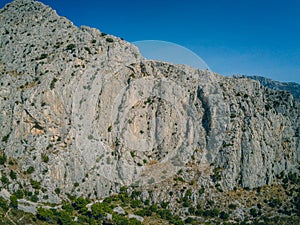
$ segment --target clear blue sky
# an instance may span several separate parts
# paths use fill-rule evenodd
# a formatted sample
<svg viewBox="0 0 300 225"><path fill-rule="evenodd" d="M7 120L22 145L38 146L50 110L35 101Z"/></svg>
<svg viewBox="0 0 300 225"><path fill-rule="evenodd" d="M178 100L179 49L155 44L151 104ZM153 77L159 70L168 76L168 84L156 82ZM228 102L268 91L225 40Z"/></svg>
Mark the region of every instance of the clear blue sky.
<svg viewBox="0 0 300 225"><path fill-rule="evenodd" d="M106 33L121 37L130 42L142 40L161 40L173 42L186 47L198 54L209 66L212 70L223 75L241 74L252 75L259 75L282 81L292 81L300 83L300 0L187 0L183 1L173 0L93 0L74 1L68 0L40 0L55 9L59 15L63 15L73 21L75 25L86 25L97 28ZM10 0L0 0L2 6Z"/></svg>

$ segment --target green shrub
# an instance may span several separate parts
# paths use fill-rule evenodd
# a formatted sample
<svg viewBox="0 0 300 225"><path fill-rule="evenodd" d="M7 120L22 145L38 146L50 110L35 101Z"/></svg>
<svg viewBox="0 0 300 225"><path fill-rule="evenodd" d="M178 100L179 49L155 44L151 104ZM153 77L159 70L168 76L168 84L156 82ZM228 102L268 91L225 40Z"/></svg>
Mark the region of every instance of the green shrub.
<svg viewBox="0 0 300 225"><path fill-rule="evenodd" d="M229 209L235 210L237 207L237 205L235 204L231 204L233 203L229 204L228 208L229 206Z"/></svg>
<svg viewBox="0 0 300 225"><path fill-rule="evenodd" d="M91 206L91 210L92 216L96 219L103 219L105 218L107 213L112 213L112 209L111 209L109 204L104 202L102 203L98 203L100 202L96 203Z"/></svg>
<svg viewBox="0 0 300 225"><path fill-rule="evenodd" d="M90 48L86 47L83 48L90 54L92 54Z"/></svg>
<svg viewBox="0 0 300 225"><path fill-rule="evenodd" d="M131 205L132 208L138 208L142 206L142 201L140 200L132 200L130 205Z"/></svg>
<svg viewBox="0 0 300 225"><path fill-rule="evenodd" d="M5 163L7 159L5 153L3 152L1 156L0 154L0 165L6 164Z"/></svg>
<svg viewBox="0 0 300 225"><path fill-rule="evenodd" d="M7 143L10 135L10 133L8 134L2 138L2 142L3 142Z"/></svg>
<svg viewBox="0 0 300 225"><path fill-rule="evenodd" d="M169 204L168 202L161 202L161 207L165 209L166 209Z"/></svg>
<svg viewBox="0 0 300 225"><path fill-rule="evenodd" d="M38 58L40 60L44 59L48 57L48 54L42 53L44 54L40 54L42 55Z"/></svg>
<svg viewBox="0 0 300 225"><path fill-rule="evenodd" d="M194 207L190 207L189 206L188 211L190 214L194 214L196 210Z"/></svg>
<svg viewBox="0 0 300 225"><path fill-rule="evenodd" d="M82 197L80 197L76 199L75 200L72 205L74 208L75 209L79 211L80 212L86 212L87 210L86 206L89 202L88 200Z"/></svg>
<svg viewBox="0 0 300 225"><path fill-rule="evenodd" d="M158 208L159 207L155 204L152 205L148 208L153 212L157 212Z"/></svg>
<svg viewBox="0 0 300 225"><path fill-rule="evenodd" d="M34 167L30 166L27 170L26 172L27 174L31 174L35 171Z"/></svg>
<svg viewBox="0 0 300 225"><path fill-rule="evenodd" d="M57 195L61 194L60 193L60 190L61 189L57 188L54 190Z"/></svg>
<svg viewBox="0 0 300 225"><path fill-rule="evenodd" d="M110 43L114 42L115 41L111 38L106 38L106 41Z"/></svg>
<svg viewBox="0 0 300 225"><path fill-rule="evenodd" d="M184 222L186 223L190 223L189 224L193 222L195 220L193 218L189 217L187 219L186 218Z"/></svg>
<svg viewBox="0 0 300 225"><path fill-rule="evenodd" d="M18 200L17 196L13 195L11 195L10 198L10 206L13 208L17 209L18 207Z"/></svg>
<svg viewBox="0 0 300 225"><path fill-rule="evenodd" d="M75 44L69 44L68 46L67 44L66 50L69 50L74 51L74 50L76 46Z"/></svg>
<svg viewBox="0 0 300 225"><path fill-rule="evenodd" d="M2 185L3 184L8 184L9 182L9 180L4 174L1 178Z"/></svg>
<svg viewBox="0 0 300 225"><path fill-rule="evenodd" d="M74 211L74 207L70 204L68 203L66 203L62 205L62 209L69 213L72 213Z"/></svg>
<svg viewBox="0 0 300 225"><path fill-rule="evenodd" d="M5 211L7 211L9 209L7 201L1 196L0 197L0 208L1 208Z"/></svg>
<svg viewBox="0 0 300 225"><path fill-rule="evenodd" d="M56 219L54 215L52 210L50 210L42 208L38 208L37 211L37 218L40 220L45 221L51 223L55 223L56 221Z"/></svg>
<svg viewBox="0 0 300 225"><path fill-rule="evenodd" d="M251 208L250 211L250 215L254 217L256 217L258 214L256 208Z"/></svg>
<svg viewBox="0 0 300 225"><path fill-rule="evenodd" d="M55 84L57 81L57 79L55 78L53 78L50 84L50 88L51 90L54 89L55 85Z"/></svg>
<svg viewBox="0 0 300 225"><path fill-rule="evenodd" d="M135 156L135 152L134 151L130 151L131 157L134 158Z"/></svg>
<svg viewBox="0 0 300 225"><path fill-rule="evenodd" d="M229 218L229 214L223 211L222 211L219 216L222 220L227 220Z"/></svg>
<svg viewBox="0 0 300 225"><path fill-rule="evenodd" d="M36 189L40 189L40 182L36 181L32 179L30 179L30 181L32 188Z"/></svg>
<svg viewBox="0 0 300 225"><path fill-rule="evenodd" d="M122 186L120 189L120 193L127 193L127 187L126 186Z"/></svg>
<svg viewBox="0 0 300 225"><path fill-rule="evenodd" d="M19 199L22 199L24 195L23 191L22 190L18 190L15 192L15 196Z"/></svg>
<svg viewBox="0 0 300 225"><path fill-rule="evenodd" d="M12 170L11 169L9 176L12 177L10 178L14 180L17 179L17 174Z"/></svg>
<svg viewBox="0 0 300 225"><path fill-rule="evenodd" d="M43 154L42 153L41 158L44 163L48 163L49 161L49 156L45 154Z"/></svg>
<svg viewBox="0 0 300 225"><path fill-rule="evenodd" d="M68 213L64 211L60 211L58 217L57 222L58 220L58 224L65 225L73 225L74 223L74 225L77 223L73 222L73 221L71 217Z"/></svg>
<svg viewBox="0 0 300 225"><path fill-rule="evenodd" d="M39 199L37 195L32 195L30 198L31 201L34 202L38 202Z"/></svg>
<svg viewBox="0 0 300 225"><path fill-rule="evenodd" d="M203 212L203 216L206 217L213 217L211 218L216 217L219 215L219 210L217 209L214 209L210 210L206 210Z"/></svg>

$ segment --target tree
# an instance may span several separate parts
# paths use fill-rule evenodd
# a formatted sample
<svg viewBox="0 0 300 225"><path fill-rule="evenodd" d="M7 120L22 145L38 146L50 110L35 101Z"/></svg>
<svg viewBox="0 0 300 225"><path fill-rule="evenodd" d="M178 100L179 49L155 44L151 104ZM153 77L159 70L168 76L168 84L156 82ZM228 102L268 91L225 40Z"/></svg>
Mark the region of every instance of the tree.
<svg viewBox="0 0 300 225"><path fill-rule="evenodd" d="M63 225L71 225L75 224L72 219L70 215L66 212L65 211L61 211L59 214L58 220L58 224Z"/></svg>
<svg viewBox="0 0 300 225"><path fill-rule="evenodd" d="M222 220L227 220L229 218L229 214L223 211L222 211L219 216Z"/></svg>
<svg viewBox="0 0 300 225"><path fill-rule="evenodd" d="M54 214L52 210L45 209L40 207L40 208L37 209L37 218L40 220L45 221L50 223L54 223L56 220Z"/></svg>
<svg viewBox="0 0 300 225"><path fill-rule="evenodd" d="M104 219L106 217L106 213L112 213L112 209L110 208L109 204L104 202L102 203L98 203L100 202L93 204L91 207L92 216L96 219Z"/></svg>
<svg viewBox="0 0 300 225"><path fill-rule="evenodd" d="M17 197L18 196L12 195L10 197L10 206L13 208L17 209L18 207L18 201Z"/></svg>
<svg viewBox="0 0 300 225"><path fill-rule="evenodd" d="M0 208L1 208L5 211L7 211L9 207L8 208L8 204L6 200L2 197L0 197Z"/></svg>
<svg viewBox="0 0 300 225"><path fill-rule="evenodd" d="M72 205L75 209L82 213L88 212L87 211L86 205L90 202L88 200L82 197L78 197L80 198L75 199L74 203Z"/></svg>
<svg viewBox="0 0 300 225"><path fill-rule="evenodd" d="M250 211L250 215L254 217L256 217L258 214L256 208L251 208Z"/></svg>

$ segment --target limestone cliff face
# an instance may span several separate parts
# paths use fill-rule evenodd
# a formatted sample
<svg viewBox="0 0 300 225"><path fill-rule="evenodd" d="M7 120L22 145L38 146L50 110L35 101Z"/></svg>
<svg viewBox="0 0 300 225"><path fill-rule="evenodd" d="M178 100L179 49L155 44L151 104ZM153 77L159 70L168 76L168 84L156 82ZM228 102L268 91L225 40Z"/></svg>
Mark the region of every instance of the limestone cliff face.
<svg viewBox="0 0 300 225"><path fill-rule="evenodd" d="M13 180L8 188L12 191L18 188L20 182L30 187L30 179L40 181L49 196L48 201L56 202L60 199L55 189L60 189L62 193L100 197L118 191L122 185L147 185L167 179L181 169L188 171L187 176L198 173L197 185L202 186L216 181L225 189L231 189L237 186L252 188L273 182L274 177L282 172L298 171L300 156L300 104L288 93L267 89L254 80L223 77L210 71L202 71L181 65L175 65L143 59L135 46L118 38L87 27L76 28L69 20L58 16L52 9L38 2L30 0L16 0L0 11L0 31L1 35L0 50L0 148L10 160L14 161L14 168L17 173L17 180ZM10 166L2 167L1 174L9 173ZM24 172L33 166L35 171L29 174Z"/></svg>

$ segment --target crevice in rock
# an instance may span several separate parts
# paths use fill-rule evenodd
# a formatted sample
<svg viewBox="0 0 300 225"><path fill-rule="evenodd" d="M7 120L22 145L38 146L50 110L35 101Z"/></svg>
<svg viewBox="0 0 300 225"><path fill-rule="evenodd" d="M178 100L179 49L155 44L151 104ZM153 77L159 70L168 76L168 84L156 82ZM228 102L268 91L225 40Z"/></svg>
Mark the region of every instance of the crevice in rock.
<svg viewBox="0 0 300 225"><path fill-rule="evenodd" d="M207 136L208 136L211 130L211 124L212 118L210 109L209 104L206 99L204 95L204 94L203 90L199 87L198 86L197 94L197 98L201 101L203 109L204 109L204 113L202 119L202 125L205 130Z"/></svg>

